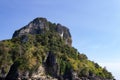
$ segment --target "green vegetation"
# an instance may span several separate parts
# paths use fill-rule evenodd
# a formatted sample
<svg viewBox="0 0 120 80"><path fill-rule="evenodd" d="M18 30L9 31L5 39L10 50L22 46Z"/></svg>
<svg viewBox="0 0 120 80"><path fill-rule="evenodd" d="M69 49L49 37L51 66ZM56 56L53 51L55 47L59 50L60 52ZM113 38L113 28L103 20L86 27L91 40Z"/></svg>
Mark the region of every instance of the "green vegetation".
<svg viewBox="0 0 120 80"><path fill-rule="evenodd" d="M93 74L101 77L108 78L113 78L111 74L105 69L101 68L98 64L88 60L88 59L85 54L81 54L74 48L64 44L64 41L56 34L54 34L50 32L49 32L42 35L28 35L28 41L26 42L21 42L21 37L19 38L13 38L12 40L8 40L0 42L0 68L5 67L7 68L5 70L7 73L10 66L13 62L18 61L21 63L20 69L23 70L36 70L33 68L37 67L43 63L41 62L44 62L46 56L48 51L53 51L57 57L57 60L60 66L60 73L63 74L64 74L66 66L72 67L74 71L76 71L78 72L80 77L83 76L88 76L89 74L93 75Z"/></svg>

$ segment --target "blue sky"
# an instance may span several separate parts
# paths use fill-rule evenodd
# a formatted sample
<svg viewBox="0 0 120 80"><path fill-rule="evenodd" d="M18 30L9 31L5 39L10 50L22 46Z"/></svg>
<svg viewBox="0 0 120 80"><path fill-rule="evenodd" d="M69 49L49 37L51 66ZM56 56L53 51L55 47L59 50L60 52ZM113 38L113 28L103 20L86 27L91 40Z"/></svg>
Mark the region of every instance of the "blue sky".
<svg viewBox="0 0 120 80"><path fill-rule="evenodd" d="M63 25L67 26L70 30L72 35L73 41L73 46L78 49L81 53L85 53L88 57L91 60L97 62L102 66L106 66L108 70L112 72L115 77L119 80L120 80L120 0L58 0L10 0L0 0L0 40L9 39L11 38L14 31L26 25L35 18L38 17L44 17L48 19L49 21L57 23L61 23Z"/></svg>

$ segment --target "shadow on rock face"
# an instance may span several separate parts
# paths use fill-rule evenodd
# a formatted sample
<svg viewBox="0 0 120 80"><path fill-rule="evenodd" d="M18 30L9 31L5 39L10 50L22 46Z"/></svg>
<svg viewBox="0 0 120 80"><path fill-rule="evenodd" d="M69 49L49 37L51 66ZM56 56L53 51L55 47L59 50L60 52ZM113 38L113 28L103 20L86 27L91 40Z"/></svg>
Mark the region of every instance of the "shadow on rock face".
<svg viewBox="0 0 120 80"><path fill-rule="evenodd" d="M47 72L51 75L57 77L59 74L58 75L59 71L58 65L56 61L56 57L55 54L54 54L50 51L48 55L45 63L46 69Z"/></svg>
<svg viewBox="0 0 120 80"><path fill-rule="evenodd" d="M15 63L11 66L9 71L5 79L6 80L18 80L19 75L18 70L19 65L20 67L20 63L18 62L13 62Z"/></svg>

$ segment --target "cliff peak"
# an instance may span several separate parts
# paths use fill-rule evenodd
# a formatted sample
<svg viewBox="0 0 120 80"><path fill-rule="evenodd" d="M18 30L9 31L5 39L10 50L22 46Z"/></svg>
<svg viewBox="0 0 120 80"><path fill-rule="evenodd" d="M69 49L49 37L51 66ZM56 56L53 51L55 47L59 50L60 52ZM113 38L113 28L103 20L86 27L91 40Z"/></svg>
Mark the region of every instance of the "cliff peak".
<svg viewBox="0 0 120 80"><path fill-rule="evenodd" d="M13 35L13 39L15 37L19 37L24 36L29 34L33 35L38 34L43 34L47 32L47 31L56 32L58 35L59 33L59 35L63 40L64 38L65 43L70 46L72 45L72 42L71 35L68 28L64 26L62 26L62 25L58 23L58 24L53 23L47 20L46 18L45 18L40 17L36 18L27 25L20 29L15 31Z"/></svg>

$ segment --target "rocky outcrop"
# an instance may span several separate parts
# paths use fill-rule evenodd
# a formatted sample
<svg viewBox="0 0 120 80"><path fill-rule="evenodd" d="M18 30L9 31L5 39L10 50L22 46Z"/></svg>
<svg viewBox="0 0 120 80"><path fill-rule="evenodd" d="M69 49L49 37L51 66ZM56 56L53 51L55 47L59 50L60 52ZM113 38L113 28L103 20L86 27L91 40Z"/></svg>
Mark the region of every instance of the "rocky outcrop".
<svg viewBox="0 0 120 80"><path fill-rule="evenodd" d="M19 75L18 68L20 64L17 62L15 62L11 67L5 79L6 80L18 80Z"/></svg>
<svg viewBox="0 0 120 80"><path fill-rule="evenodd" d="M45 66L39 66L38 70L37 71L32 73L32 76L28 79L37 80L57 80L57 78L54 78L48 75L46 75L46 73Z"/></svg>
<svg viewBox="0 0 120 80"><path fill-rule="evenodd" d="M46 74L46 71L45 66L41 66L43 65L39 66L39 68L37 70L30 74L30 72L29 71L25 71L23 72L19 71L19 66L18 62L15 62L11 67L8 74L7 75L5 79L3 78L5 77L1 78L0 79L1 80L58 80L58 79L50 76ZM46 66L46 68L47 68L47 67ZM54 72L54 74L55 74L55 73Z"/></svg>
<svg viewBox="0 0 120 80"><path fill-rule="evenodd" d="M5 68L3 66L0 70L0 80L4 80L4 79L6 75Z"/></svg>
<svg viewBox="0 0 120 80"><path fill-rule="evenodd" d="M29 71L25 71L23 72L19 71L19 69L20 63L16 62L13 62L15 63L11 66L10 70L5 79L0 77L0 80L116 80L114 79L106 79L96 76L91 76L89 75L85 77L78 77L78 76L77 72L74 72L70 67L69 69L66 65L66 69L64 75L60 75L59 73L59 69L57 64L56 61L55 56L54 54L50 52L48 55L47 59L45 63L46 64L44 64L40 66L39 67L39 68L30 75Z"/></svg>
<svg viewBox="0 0 120 80"><path fill-rule="evenodd" d="M61 38L64 39L65 43L70 46L72 45L72 41L70 31L69 33L69 29L64 26L60 25L62 24L57 24L57 25L46 20L48 19L45 18L37 18L32 21L27 25L20 29L15 31L13 35L13 39L15 37L19 37L24 36L29 34L33 35L38 34L43 34L48 31L54 32L53 31L58 33ZM27 38L23 39L23 41L27 40L25 39Z"/></svg>
<svg viewBox="0 0 120 80"><path fill-rule="evenodd" d="M51 75L55 77L58 77L59 75L59 67L56 60L56 56L50 51L48 55L45 63L46 69L47 72Z"/></svg>
<svg viewBox="0 0 120 80"><path fill-rule="evenodd" d="M13 35L13 37L19 37L25 35L32 34L35 35L33 34L38 34L45 33L43 32L49 28L49 25L47 25L47 20L44 18L37 18L32 21L27 25L20 29L16 31L15 32Z"/></svg>

